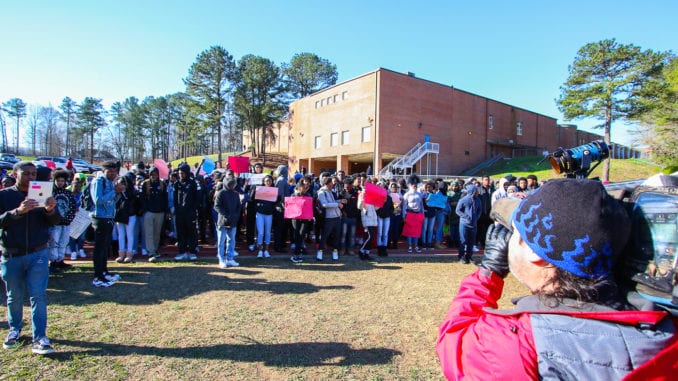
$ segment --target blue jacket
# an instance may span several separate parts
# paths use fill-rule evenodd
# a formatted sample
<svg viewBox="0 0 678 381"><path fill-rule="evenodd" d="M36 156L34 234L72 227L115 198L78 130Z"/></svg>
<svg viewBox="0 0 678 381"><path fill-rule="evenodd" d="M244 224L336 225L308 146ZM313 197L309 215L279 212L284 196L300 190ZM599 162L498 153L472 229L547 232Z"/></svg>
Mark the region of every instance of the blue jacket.
<svg viewBox="0 0 678 381"><path fill-rule="evenodd" d="M476 227L482 212L482 204L481 200L477 197L473 197L473 192L469 192L467 195L461 198L456 208L456 213L460 218L460 224L463 224Z"/></svg>
<svg viewBox="0 0 678 381"><path fill-rule="evenodd" d="M116 209L116 202L120 196L115 191L115 187L112 181L108 179L105 175L101 175L94 180L91 186L92 199L95 205L94 211L91 213L92 217L99 218L107 218L111 219L114 218Z"/></svg>

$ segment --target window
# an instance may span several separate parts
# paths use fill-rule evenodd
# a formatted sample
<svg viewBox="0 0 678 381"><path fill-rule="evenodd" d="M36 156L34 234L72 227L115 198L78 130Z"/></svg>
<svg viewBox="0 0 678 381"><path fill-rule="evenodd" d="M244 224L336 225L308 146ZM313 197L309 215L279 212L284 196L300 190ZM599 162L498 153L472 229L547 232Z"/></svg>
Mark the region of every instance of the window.
<svg viewBox="0 0 678 381"><path fill-rule="evenodd" d="M338 133L335 132L330 134L330 146L337 146L338 144Z"/></svg>
<svg viewBox="0 0 678 381"><path fill-rule="evenodd" d="M338 99L338 95L334 95L333 98L333 102L336 103L337 103Z"/></svg>
<svg viewBox="0 0 678 381"><path fill-rule="evenodd" d="M327 105L331 104L331 103L333 99L333 97L331 96L329 97L327 97L326 100Z"/></svg>
<svg viewBox="0 0 678 381"><path fill-rule="evenodd" d="M321 136L315 136L314 139L314 147L315 149L319 149L321 144Z"/></svg>
<svg viewBox="0 0 678 381"><path fill-rule="evenodd" d="M523 126L522 122L517 122L516 130L516 134L519 136L522 136L523 132Z"/></svg>
<svg viewBox="0 0 678 381"><path fill-rule="evenodd" d="M348 91L343 91L342 94L342 100L346 100L348 96Z"/></svg>
<svg viewBox="0 0 678 381"><path fill-rule="evenodd" d="M315 103L315 107L317 110L320 106L320 101L316 101Z"/></svg>
<svg viewBox="0 0 678 381"><path fill-rule="evenodd" d="M371 139L371 127L369 126L365 127L363 127L361 131L361 142L369 142Z"/></svg>
<svg viewBox="0 0 678 381"><path fill-rule="evenodd" d="M341 144L344 145L348 145L349 143L349 131L347 130L341 132Z"/></svg>
<svg viewBox="0 0 678 381"><path fill-rule="evenodd" d="M488 129L492 130L494 126L493 125L493 116L491 113L488 118Z"/></svg>
<svg viewBox="0 0 678 381"><path fill-rule="evenodd" d="M323 99L325 98L321 99L321 104L320 102L321 107L324 107L325 105L325 99Z"/></svg>

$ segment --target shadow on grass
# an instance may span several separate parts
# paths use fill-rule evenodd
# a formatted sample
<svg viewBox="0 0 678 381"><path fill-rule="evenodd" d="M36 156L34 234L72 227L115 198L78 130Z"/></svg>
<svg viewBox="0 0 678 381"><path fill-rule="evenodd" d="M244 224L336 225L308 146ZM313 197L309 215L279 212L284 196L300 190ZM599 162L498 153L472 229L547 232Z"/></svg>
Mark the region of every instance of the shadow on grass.
<svg viewBox="0 0 678 381"><path fill-rule="evenodd" d="M69 361L82 356L123 356L134 355L197 359L205 359L230 360L238 362L262 362L266 365L292 367L298 366L309 367L324 366L375 365L391 363L393 357L402 354L396 350L385 348L353 349L348 343L326 342L307 342L280 344L263 344L259 343L245 344L222 344L210 346L198 347L164 348L152 346L126 345L97 342L90 342L71 340L62 340L54 339L52 342L63 347L51 357L59 361ZM79 349L68 350L62 346L74 347Z"/></svg>
<svg viewBox="0 0 678 381"><path fill-rule="evenodd" d="M309 294L327 290L351 290L354 286L344 285L325 286L302 282L269 281L263 278L255 278L261 272L239 268L220 269L215 266L200 266L198 262L196 265L158 266L132 266L118 269L122 279L110 288L96 288L92 286L91 267L81 267L76 270L51 276L49 281L48 294L50 304L71 305L83 305L109 302L127 305L137 305L156 304L165 301L179 300L211 291L259 291L274 294ZM253 277L250 278L229 277L229 273Z"/></svg>

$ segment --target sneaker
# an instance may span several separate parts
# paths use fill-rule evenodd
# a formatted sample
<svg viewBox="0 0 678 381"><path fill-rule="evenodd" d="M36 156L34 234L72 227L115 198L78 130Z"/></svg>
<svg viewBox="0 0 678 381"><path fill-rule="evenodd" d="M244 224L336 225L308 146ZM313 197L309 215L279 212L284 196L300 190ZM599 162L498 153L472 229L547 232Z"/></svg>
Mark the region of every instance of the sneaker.
<svg viewBox="0 0 678 381"><path fill-rule="evenodd" d="M230 267L238 267L239 265L239 263L234 260L228 260L226 263L227 266Z"/></svg>
<svg viewBox="0 0 678 381"><path fill-rule="evenodd" d="M159 261L160 257L160 255L159 254L155 254L150 256L149 255L148 262L149 262L153 263Z"/></svg>
<svg viewBox="0 0 678 381"><path fill-rule="evenodd" d="M473 248L473 252L477 252L481 250L479 248L478 246L474 246Z"/></svg>
<svg viewBox="0 0 678 381"><path fill-rule="evenodd" d="M265 250L263 254L264 258L270 258L271 256L268 250Z"/></svg>
<svg viewBox="0 0 678 381"><path fill-rule="evenodd" d="M20 331L14 330L10 330L5 339L3 346L4 349L10 349L14 348L20 344L19 340L20 338Z"/></svg>
<svg viewBox="0 0 678 381"><path fill-rule="evenodd" d="M116 282L120 280L121 278L119 274L109 273L104 273L104 278L109 281L112 282Z"/></svg>
<svg viewBox="0 0 678 381"><path fill-rule="evenodd" d="M413 250L411 246L409 246L408 249L408 253L412 253Z"/></svg>
<svg viewBox="0 0 678 381"><path fill-rule="evenodd" d="M219 265L218 265L220 269L226 269L227 267L227 262L225 261L219 260Z"/></svg>
<svg viewBox="0 0 678 381"><path fill-rule="evenodd" d="M255 248L255 245L253 244L248 246L248 250L251 252L254 252Z"/></svg>
<svg viewBox="0 0 678 381"><path fill-rule="evenodd" d="M259 250L257 256L257 258L263 258L264 256L263 251L261 250Z"/></svg>
<svg viewBox="0 0 678 381"><path fill-rule="evenodd" d="M85 249L80 249L78 253L79 257L82 258L86 258L86 254L84 250Z"/></svg>
<svg viewBox="0 0 678 381"><path fill-rule="evenodd" d="M303 262L303 259L298 255L294 255L296 256L292 256L290 260L294 263L299 263Z"/></svg>
<svg viewBox="0 0 678 381"><path fill-rule="evenodd" d="M318 250L317 252L316 259L318 261L322 261L323 259L323 252L322 250Z"/></svg>
<svg viewBox="0 0 678 381"><path fill-rule="evenodd" d="M470 259L468 258L464 258L463 261L464 264L470 264Z"/></svg>
<svg viewBox="0 0 678 381"><path fill-rule="evenodd" d="M332 255L332 260L336 261L340 260L339 259L338 251L337 250L333 250Z"/></svg>
<svg viewBox="0 0 678 381"><path fill-rule="evenodd" d="M78 256L77 252L72 252L70 256L70 260L73 261L77 260L78 258Z"/></svg>
<svg viewBox="0 0 678 381"><path fill-rule="evenodd" d="M421 253L422 249L417 246L415 248L416 253Z"/></svg>
<svg viewBox="0 0 678 381"><path fill-rule="evenodd" d="M94 278L92 285L96 287L100 287L104 288L112 286L114 283L107 280L106 279Z"/></svg>
<svg viewBox="0 0 678 381"><path fill-rule="evenodd" d="M55 351L50 344L50 343L49 339L45 338L41 338L34 342L32 347L32 351L34 354L43 355L54 353Z"/></svg>
<svg viewBox="0 0 678 381"><path fill-rule="evenodd" d="M189 259L189 254L187 253L181 253L183 254L179 254L174 258L176 261L180 261Z"/></svg>
<svg viewBox="0 0 678 381"><path fill-rule="evenodd" d="M234 258L236 256L239 256L239 253L236 251L234 251L233 254Z"/></svg>
<svg viewBox="0 0 678 381"><path fill-rule="evenodd" d="M198 258L196 254L192 253L188 253L190 254L187 254L189 260L196 260Z"/></svg>

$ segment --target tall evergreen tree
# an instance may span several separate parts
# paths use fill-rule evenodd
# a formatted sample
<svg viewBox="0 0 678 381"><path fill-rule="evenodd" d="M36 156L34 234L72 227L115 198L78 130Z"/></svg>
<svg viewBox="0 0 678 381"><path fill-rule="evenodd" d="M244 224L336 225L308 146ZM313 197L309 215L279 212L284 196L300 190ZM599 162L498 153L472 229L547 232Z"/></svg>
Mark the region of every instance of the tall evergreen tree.
<svg viewBox="0 0 678 381"><path fill-rule="evenodd" d="M217 136L218 163L221 163L222 146L221 137L225 110L228 103L234 76L235 64L232 56L222 46L214 46L199 54L189 70L188 77L184 79L188 94L194 102L196 114L200 116L204 129L211 129Z"/></svg>
<svg viewBox="0 0 678 381"><path fill-rule="evenodd" d="M15 140L16 144L15 149L15 153L19 155L19 140L20 122L21 118L26 117L26 103L22 99L18 98L13 98L3 104L3 109L7 115L11 118L15 118L16 124L16 131Z"/></svg>
<svg viewBox="0 0 678 381"><path fill-rule="evenodd" d="M78 108L77 113L78 123L83 132L89 135L89 161L94 162L94 135L100 128L106 125L105 114L105 109L101 103L101 99L98 99L90 97L86 97Z"/></svg>
<svg viewBox="0 0 678 381"><path fill-rule="evenodd" d="M66 124L65 143L66 147L65 149L66 155L71 155L71 148L70 141L71 129L75 121L77 109L77 103L69 97L64 97L60 106L59 107L62 113L62 119Z"/></svg>
<svg viewBox="0 0 678 381"><path fill-rule="evenodd" d="M336 66L326 59L324 59L312 53L299 53L292 58L289 64L283 64L282 67L288 89L293 98L301 98L337 83L338 75Z"/></svg>
<svg viewBox="0 0 678 381"><path fill-rule="evenodd" d="M660 74L667 54L644 50L631 44L619 44L613 39L609 39L587 44L579 49L572 65L568 66L569 76L561 89L561 96L555 101L566 119L596 118L603 121L597 128L604 128L604 140L609 146L611 126L616 120L628 120L638 106L639 91L652 78ZM604 161L602 177L603 182L609 180L610 158Z"/></svg>
<svg viewBox="0 0 678 381"><path fill-rule="evenodd" d="M272 124L282 119L287 112L287 106L281 99L283 92L282 80L279 68L271 61L265 58L252 55L245 55L238 63L238 72L235 94L235 112L241 125L249 130L254 146L253 155L257 155L258 150L263 155L266 140L271 138L275 139L270 130Z"/></svg>

